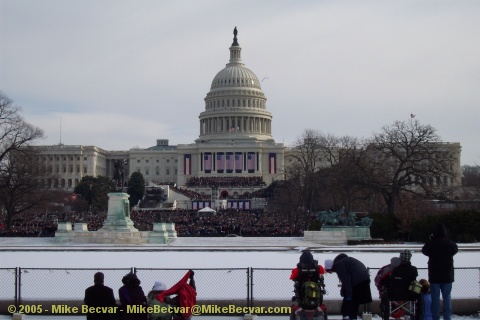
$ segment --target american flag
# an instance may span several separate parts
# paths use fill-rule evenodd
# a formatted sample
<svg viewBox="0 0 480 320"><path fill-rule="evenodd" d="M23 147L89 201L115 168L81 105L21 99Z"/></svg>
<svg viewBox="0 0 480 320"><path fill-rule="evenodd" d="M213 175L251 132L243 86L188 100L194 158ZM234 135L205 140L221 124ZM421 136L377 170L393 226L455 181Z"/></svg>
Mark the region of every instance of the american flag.
<svg viewBox="0 0 480 320"><path fill-rule="evenodd" d="M184 175L190 175L191 173L191 155L189 154L185 154L184 157Z"/></svg>
<svg viewBox="0 0 480 320"><path fill-rule="evenodd" d="M212 168L212 156L209 152L207 155L207 152L204 156L204 164L205 172L211 172Z"/></svg>
<svg viewBox="0 0 480 320"><path fill-rule="evenodd" d="M225 161L223 153L217 153L216 162L217 160L217 171L222 173L225 168Z"/></svg>
<svg viewBox="0 0 480 320"><path fill-rule="evenodd" d="M232 172L234 168L234 163L233 154L231 152L227 152L226 157L226 170Z"/></svg>
<svg viewBox="0 0 480 320"><path fill-rule="evenodd" d="M243 157L241 152L236 152L235 155L235 170L238 174L238 172L242 172Z"/></svg>
<svg viewBox="0 0 480 320"><path fill-rule="evenodd" d="M269 156L269 173L272 174L276 174L276 154L274 153L270 153Z"/></svg>
<svg viewBox="0 0 480 320"><path fill-rule="evenodd" d="M249 152L247 158L247 170L251 173L255 171L255 162L256 156L255 158L255 153L251 152Z"/></svg>

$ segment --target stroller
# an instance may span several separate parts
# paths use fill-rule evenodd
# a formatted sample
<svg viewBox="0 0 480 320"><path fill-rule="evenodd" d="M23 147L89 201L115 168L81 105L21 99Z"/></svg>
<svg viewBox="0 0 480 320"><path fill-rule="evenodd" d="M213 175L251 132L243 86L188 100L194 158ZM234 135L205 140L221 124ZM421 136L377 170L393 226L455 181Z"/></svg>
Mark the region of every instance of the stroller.
<svg viewBox="0 0 480 320"><path fill-rule="evenodd" d="M313 265L307 266L303 265L299 267L299 274L298 279L295 280L294 289L295 296L292 297L292 300L290 320L327 320L327 311L325 306L323 303L323 296L326 292L324 286L323 276L318 274L318 264L315 260Z"/></svg>

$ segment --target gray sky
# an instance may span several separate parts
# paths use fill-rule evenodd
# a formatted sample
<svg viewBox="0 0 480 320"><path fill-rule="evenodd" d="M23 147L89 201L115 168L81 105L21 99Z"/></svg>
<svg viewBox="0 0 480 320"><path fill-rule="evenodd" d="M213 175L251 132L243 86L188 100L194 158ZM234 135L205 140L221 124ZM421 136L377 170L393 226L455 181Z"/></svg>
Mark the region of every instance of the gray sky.
<svg viewBox="0 0 480 320"><path fill-rule="evenodd" d="M367 137L398 120L408 120L412 112L420 122L434 126L443 141L462 143L462 164L480 164L479 122L480 116L480 1L443 0L421 1L350 1L248 0L244 1L196 0L163 1L159 0L0 0L0 89L23 108L23 116L31 123L45 130L46 138L39 144L66 144L95 145L108 150L126 150L136 146L144 148L154 145L157 138L168 138L171 144L192 143L199 135L198 115L204 110L204 99L214 77L228 62L233 28L237 26L243 61L262 81L262 88L267 98L267 109L273 114L273 138L290 146L306 129L316 129L331 134Z"/></svg>

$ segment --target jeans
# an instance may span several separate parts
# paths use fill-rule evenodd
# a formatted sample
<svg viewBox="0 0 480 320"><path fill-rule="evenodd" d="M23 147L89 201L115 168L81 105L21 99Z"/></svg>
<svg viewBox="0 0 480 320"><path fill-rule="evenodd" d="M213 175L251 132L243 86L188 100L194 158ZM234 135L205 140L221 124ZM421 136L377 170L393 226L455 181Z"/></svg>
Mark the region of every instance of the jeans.
<svg viewBox="0 0 480 320"><path fill-rule="evenodd" d="M431 307L432 317L433 320L440 320L440 293L441 291L443 302L443 314L444 320L451 320L452 310L451 301L451 297L452 283L430 283L430 289L432 301Z"/></svg>

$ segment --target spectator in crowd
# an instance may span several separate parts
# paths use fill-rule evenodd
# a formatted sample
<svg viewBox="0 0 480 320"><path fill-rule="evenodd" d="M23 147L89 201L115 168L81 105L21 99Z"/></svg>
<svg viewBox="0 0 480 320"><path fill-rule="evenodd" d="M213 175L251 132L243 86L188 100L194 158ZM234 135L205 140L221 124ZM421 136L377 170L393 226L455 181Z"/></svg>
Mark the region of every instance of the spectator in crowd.
<svg viewBox="0 0 480 320"><path fill-rule="evenodd" d="M439 320L440 316L440 291L443 299L443 316L444 320L451 320L452 311L451 296L452 285L454 281L454 261L453 257L458 251L458 247L456 243L447 238L447 231L445 225L440 222L435 228L429 239L424 245L422 249L422 253L429 257L428 262L428 279L430 286L432 304L431 308L433 320Z"/></svg>
<svg viewBox="0 0 480 320"><path fill-rule="evenodd" d="M180 307L181 313L173 313L173 320L187 320L191 319L192 313L192 308L196 303L196 286L194 278L194 270L189 270L180 281L170 288L160 293L155 298L161 302L165 302L171 305L176 307ZM178 295L175 297L170 299L170 295ZM187 283L188 279L190 281Z"/></svg>
<svg viewBox="0 0 480 320"><path fill-rule="evenodd" d="M364 264L360 261L341 252L333 261L329 259L325 261L325 271L329 273L335 272L337 275L342 285L340 294L343 298L341 309L342 316L344 320L350 320L357 319L360 304L363 304L372 302L370 287L370 280L368 271Z"/></svg>
<svg viewBox="0 0 480 320"><path fill-rule="evenodd" d="M399 257L392 257L390 261L390 264L384 266L378 271L376 276L374 280L376 286L379 292L379 295L381 299L386 295L388 287L388 282L393 269L399 265L401 261Z"/></svg>
<svg viewBox="0 0 480 320"><path fill-rule="evenodd" d="M412 265L410 261L412 256L412 254L409 250L405 250L400 253L400 264L392 270L390 283L391 291L394 295L393 300L415 300L417 297L413 295L409 290L410 284L415 280L418 275L418 271L416 267Z"/></svg>
<svg viewBox="0 0 480 320"><path fill-rule="evenodd" d="M292 271L289 279L294 281L298 278L299 274L299 270L304 269L308 269L316 266L319 277L323 279L323 276L325 272L324 268L315 261L312 254L309 250L303 250L301 255L299 259L299 263L297 265Z"/></svg>
<svg viewBox="0 0 480 320"><path fill-rule="evenodd" d="M123 277L122 282L124 284L119 290L119 296L121 305L123 312L121 315L121 320L147 320L149 314L142 312L140 312L140 308L138 309L132 307L128 308L128 306L134 306L147 307L147 300L143 290L141 286L140 287L141 282L134 273L129 273ZM138 310L138 312L127 312L127 310Z"/></svg>
<svg viewBox="0 0 480 320"><path fill-rule="evenodd" d="M111 288L104 285L104 275L101 271L94 274L94 285L89 287L85 291L84 304L90 307L112 307L107 309L105 313L101 313L97 312L87 314L87 320L107 320L111 319L111 315L117 313L116 302L114 296L113 290Z"/></svg>
<svg viewBox="0 0 480 320"><path fill-rule="evenodd" d="M162 302L156 299L156 296L167 289L165 283L158 281L156 281L153 286L151 291L147 294L147 305L152 308L153 312L149 316L149 320L168 320L172 319L172 315L170 311L170 305L164 302Z"/></svg>
<svg viewBox="0 0 480 320"><path fill-rule="evenodd" d="M430 290L430 286L429 282L425 279L422 279L418 281L420 283L422 287L420 297L418 298L417 311L417 315L416 320L432 320L431 304L432 302Z"/></svg>

